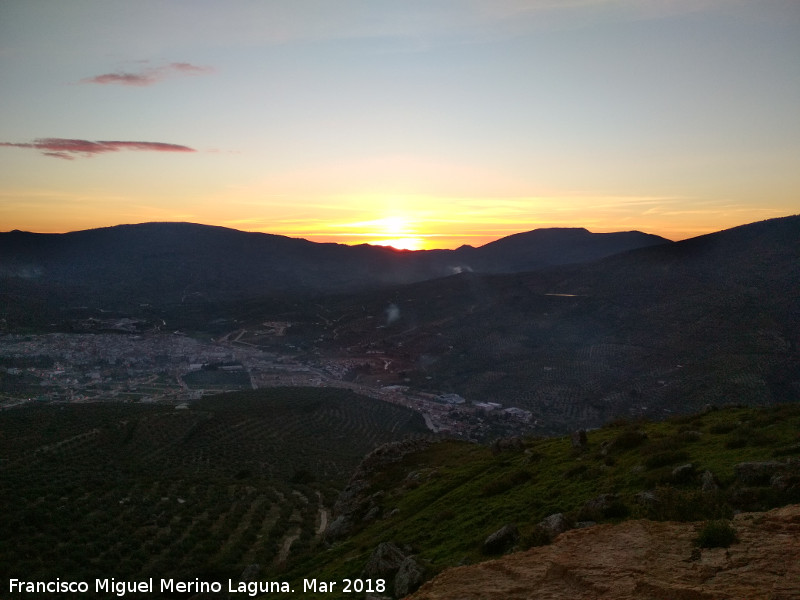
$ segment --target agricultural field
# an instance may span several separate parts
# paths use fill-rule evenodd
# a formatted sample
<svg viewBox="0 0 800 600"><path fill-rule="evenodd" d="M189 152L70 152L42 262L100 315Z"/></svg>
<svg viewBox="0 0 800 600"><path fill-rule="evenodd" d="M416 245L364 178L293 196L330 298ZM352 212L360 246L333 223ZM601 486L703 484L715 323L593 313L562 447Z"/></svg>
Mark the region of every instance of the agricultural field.
<svg viewBox="0 0 800 600"><path fill-rule="evenodd" d="M331 504L364 454L381 443L427 434L422 417L410 410L339 389L273 388L207 397L186 407L116 403L30 405L0 412L0 578L23 577L27 579L115 577L119 580L144 577L237 578L251 565L250 574L274 572L289 556L315 543L327 521Z"/></svg>

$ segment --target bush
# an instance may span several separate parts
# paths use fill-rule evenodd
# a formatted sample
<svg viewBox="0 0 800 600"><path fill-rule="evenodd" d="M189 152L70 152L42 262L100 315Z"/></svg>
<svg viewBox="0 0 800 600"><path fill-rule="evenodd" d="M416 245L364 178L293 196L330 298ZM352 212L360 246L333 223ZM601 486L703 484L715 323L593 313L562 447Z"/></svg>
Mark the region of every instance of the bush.
<svg viewBox="0 0 800 600"><path fill-rule="evenodd" d="M527 549L533 547L548 545L552 542L552 535L544 528L538 525L536 525L529 534L523 537L522 544L522 548Z"/></svg>
<svg viewBox="0 0 800 600"><path fill-rule="evenodd" d="M648 469L652 469L674 464L685 461L689 459L689 454L684 451L678 450L676 451L670 451L662 452L649 456L645 461L645 465Z"/></svg>
<svg viewBox="0 0 800 600"><path fill-rule="evenodd" d="M701 548L726 548L738 541L735 530L728 520L713 520L706 523L700 531L697 538L695 540L695 544Z"/></svg>
<svg viewBox="0 0 800 600"><path fill-rule="evenodd" d="M637 447L644 443L647 439L647 434L636 430L626 430L621 433L612 441L611 446L612 450L622 451L632 449Z"/></svg>

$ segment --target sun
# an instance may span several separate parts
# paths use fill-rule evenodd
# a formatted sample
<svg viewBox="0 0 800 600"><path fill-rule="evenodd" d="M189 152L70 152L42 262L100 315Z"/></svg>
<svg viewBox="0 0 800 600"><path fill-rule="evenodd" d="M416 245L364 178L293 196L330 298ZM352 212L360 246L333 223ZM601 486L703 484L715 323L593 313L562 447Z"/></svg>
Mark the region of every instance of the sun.
<svg viewBox="0 0 800 600"><path fill-rule="evenodd" d="M412 237L406 237L402 238L385 239L368 242L373 245L390 246L396 249L403 250L420 250L424 248L424 240Z"/></svg>
<svg viewBox="0 0 800 600"><path fill-rule="evenodd" d="M409 250L419 250L424 248L425 242L424 238L415 230L408 218L396 215L387 217L370 222L370 225L376 230L372 235L379 236L382 238L369 241L369 244L395 247L396 249Z"/></svg>

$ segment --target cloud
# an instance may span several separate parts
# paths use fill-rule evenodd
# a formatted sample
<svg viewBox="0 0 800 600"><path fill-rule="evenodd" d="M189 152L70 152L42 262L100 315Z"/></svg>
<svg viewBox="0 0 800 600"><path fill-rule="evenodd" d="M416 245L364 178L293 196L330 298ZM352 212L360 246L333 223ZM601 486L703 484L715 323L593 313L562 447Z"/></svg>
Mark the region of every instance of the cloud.
<svg viewBox="0 0 800 600"><path fill-rule="evenodd" d="M76 139L54 138L41 138L28 143L22 143L0 142L0 147L32 148L41 151L44 155L68 160L72 160L77 156L90 157L99 154L124 150L155 151L160 152L196 152L193 148L181 145L158 142L126 141L92 141Z"/></svg>
<svg viewBox="0 0 800 600"><path fill-rule="evenodd" d="M184 62L174 62L167 65L156 67L147 67L137 72L131 72L119 71L82 79L79 83L107 85L122 85L143 87L153 85L171 77L183 75L200 75L214 72L211 67L194 65Z"/></svg>

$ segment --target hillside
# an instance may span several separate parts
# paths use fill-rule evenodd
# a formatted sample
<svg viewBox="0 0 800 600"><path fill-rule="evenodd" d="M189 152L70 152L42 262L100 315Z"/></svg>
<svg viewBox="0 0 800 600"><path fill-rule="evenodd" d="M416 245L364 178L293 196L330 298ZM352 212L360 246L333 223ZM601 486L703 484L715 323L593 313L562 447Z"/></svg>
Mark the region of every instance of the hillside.
<svg viewBox="0 0 800 600"><path fill-rule="evenodd" d="M612 588L613 574L635 570L634 559L643 560L638 576L617 583L623 588L660 579L669 563L656 567L646 561L657 560L656 550L639 555L634 548L674 544L666 555L691 563L692 541L700 527L695 521L732 518L737 511L760 511L800 502L800 404L765 409L727 408L660 422L618 422L585 434L552 439L508 439L490 447L449 440L424 446L390 447L367 458L340 496L327 535L330 546L292 564L289 575L299 581L306 574L333 579L356 575L386 578L389 591L401 595L443 570L440 580L422 589L420 598L479 598L494 583L512 588L530 590L519 565L526 564L532 580L542 575L555 590L575 580ZM614 571L612 549L622 556L626 538L634 531L638 537L629 541L627 562ZM720 558L716 550L702 550L697 565L712 568ZM448 571L453 566L480 563L506 553L512 553L506 562L478 564L472 570ZM632 522L619 529L601 525L642 518L660 522L679 521L686 525ZM748 541L742 515L733 524L742 541ZM552 549L515 554L530 548L549 545L555 539ZM596 555L595 563L580 565L580 556ZM549 575L545 574L547 561L556 563ZM744 569L728 577L746 578ZM739 546L739 556L746 557L747 546ZM575 591L579 594L589 593L581 583ZM572 548L568 561L564 544Z"/></svg>

